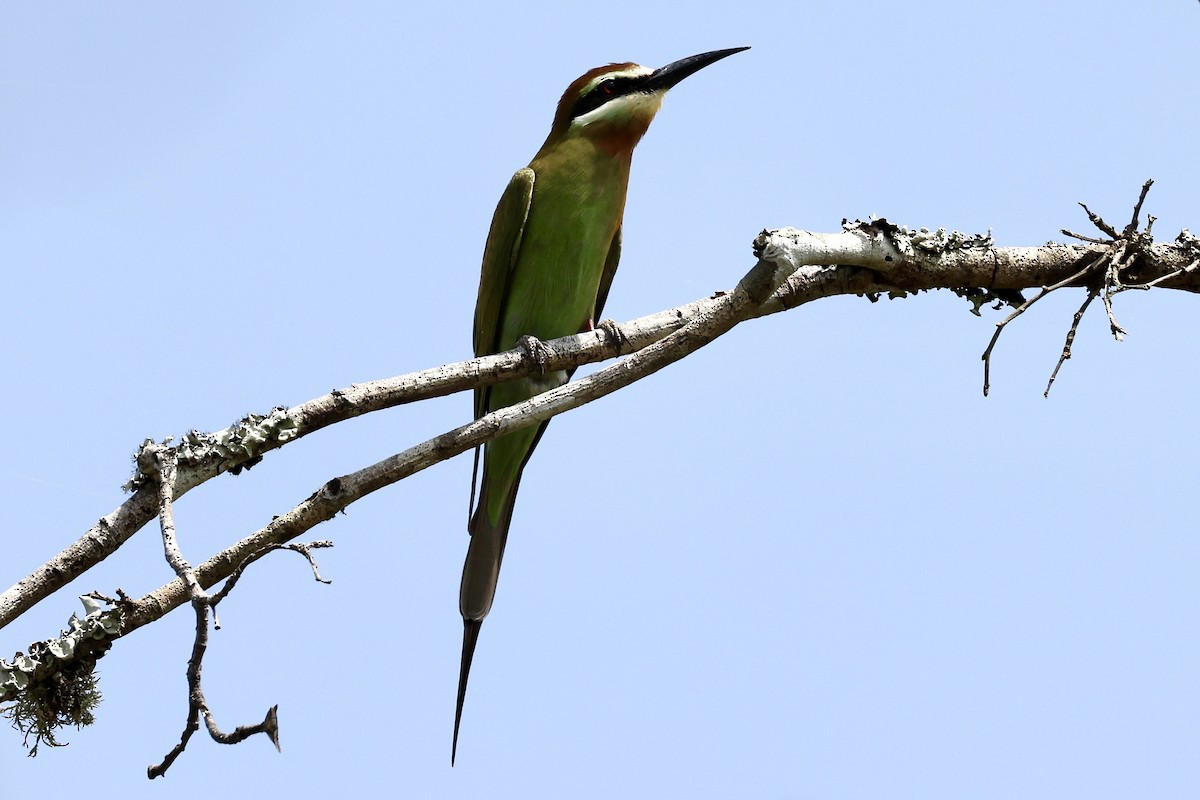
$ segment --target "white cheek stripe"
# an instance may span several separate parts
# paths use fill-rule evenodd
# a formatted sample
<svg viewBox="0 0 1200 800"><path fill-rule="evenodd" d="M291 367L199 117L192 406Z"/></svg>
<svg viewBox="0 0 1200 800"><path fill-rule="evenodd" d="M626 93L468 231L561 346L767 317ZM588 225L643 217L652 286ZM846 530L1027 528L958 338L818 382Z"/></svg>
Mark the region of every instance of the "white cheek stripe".
<svg viewBox="0 0 1200 800"><path fill-rule="evenodd" d="M640 108L651 105L656 112L662 96L659 92L651 93L638 92L634 94L626 95L616 98L572 120L571 127L585 127L600 120L623 113L633 113Z"/></svg>

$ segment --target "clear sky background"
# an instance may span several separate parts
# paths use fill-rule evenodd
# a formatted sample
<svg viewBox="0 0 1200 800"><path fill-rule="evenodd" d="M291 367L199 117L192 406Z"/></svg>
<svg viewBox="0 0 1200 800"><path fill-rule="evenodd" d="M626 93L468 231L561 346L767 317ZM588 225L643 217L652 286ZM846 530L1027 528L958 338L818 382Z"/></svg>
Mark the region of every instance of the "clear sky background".
<svg viewBox="0 0 1200 800"><path fill-rule="evenodd" d="M681 364L553 423L525 476L496 605L479 642L456 769L448 763L461 630L457 609L471 463L461 456L369 498L314 534L338 543L319 557L331 587L315 584L301 558L283 553L254 566L226 605L205 666L205 688L223 727L253 722L279 703L283 755L262 739L224 748L199 735L163 781L143 776L180 737L192 619L181 611L117 644L100 665L105 699L95 726L28 760L15 733L0 730L0 796L200 797L231 796L949 798L1192 798L1200 796L1200 543L1196 519L1200 298L1163 291L1121 294L1116 311L1130 336L1116 344L1094 308L1048 401L1041 394L1082 293L1071 290L1040 303L1000 340L989 399L981 396L981 354L999 317L942 291L888 303L838 297L744 326ZM751 240L764 226L836 231L842 218L880 214L905 225L993 232L1000 245L1037 245L1089 227L1077 200L1123 226L1144 179L1157 180L1146 205L1163 240L1200 223L1196 2L745 2L680 4L74 3L0 5L0 259L4 274L0 588L13 584L119 504L136 444L305 401L335 388L467 358L480 257L493 207L508 179L541 145L563 87L588 67L627 59L654 66L709 49L753 45L674 89L634 159L622 263L606 312L622 321L731 287L752 263ZM321 484L468 420L472 401L463 394L375 415L321 432L188 495L176 510L185 553L195 563L285 511ZM142 594L172 578L150 527L107 562L0 633L5 656L58 631L88 589Z"/></svg>

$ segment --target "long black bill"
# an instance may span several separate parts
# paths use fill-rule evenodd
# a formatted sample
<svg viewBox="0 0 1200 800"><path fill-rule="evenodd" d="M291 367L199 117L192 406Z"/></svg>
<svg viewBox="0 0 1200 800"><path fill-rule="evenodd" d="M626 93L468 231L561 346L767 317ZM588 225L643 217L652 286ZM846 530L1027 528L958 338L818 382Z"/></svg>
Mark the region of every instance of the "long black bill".
<svg viewBox="0 0 1200 800"><path fill-rule="evenodd" d="M712 51L692 56L676 61L658 69L648 76L645 86L651 91L659 89L669 89L699 70L728 56L750 49L748 46L735 48Z"/></svg>

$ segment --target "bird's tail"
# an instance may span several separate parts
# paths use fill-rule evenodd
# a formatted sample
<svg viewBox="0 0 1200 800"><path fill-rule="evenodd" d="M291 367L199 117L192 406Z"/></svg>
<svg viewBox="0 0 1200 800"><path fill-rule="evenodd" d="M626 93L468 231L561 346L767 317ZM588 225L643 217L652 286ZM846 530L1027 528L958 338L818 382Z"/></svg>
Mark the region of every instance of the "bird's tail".
<svg viewBox="0 0 1200 800"><path fill-rule="evenodd" d="M487 513L489 489L493 486L485 479L480 493L479 502L468 526L471 536L464 567L460 593L460 609L464 622L464 631L452 748L452 766L456 757L457 743L469 674L474 652L482 622L490 610L494 597L515 501L517 485L512 486L504 503L498 520L494 524Z"/></svg>
<svg viewBox="0 0 1200 800"><path fill-rule="evenodd" d="M463 618L464 628L462 656L460 671L452 747L452 767L456 758L457 743L469 672L482 621Z"/></svg>

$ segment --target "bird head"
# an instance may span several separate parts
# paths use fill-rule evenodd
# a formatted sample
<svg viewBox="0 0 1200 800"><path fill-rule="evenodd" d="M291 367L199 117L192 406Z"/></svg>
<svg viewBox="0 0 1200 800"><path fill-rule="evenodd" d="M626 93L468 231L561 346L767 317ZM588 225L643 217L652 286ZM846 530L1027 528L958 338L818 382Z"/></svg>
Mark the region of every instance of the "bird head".
<svg viewBox="0 0 1200 800"><path fill-rule="evenodd" d="M630 152L647 130L668 90L690 75L718 60L750 48L738 47L694 55L655 69L629 62L606 65L589 70L570 84L559 102L552 128L543 149L567 138L581 136L590 139L603 149L614 153Z"/></svg>

